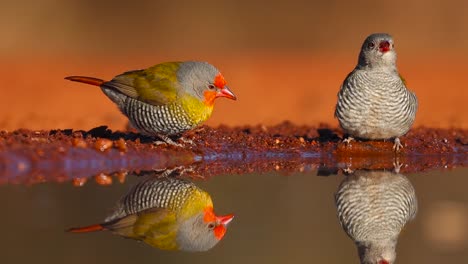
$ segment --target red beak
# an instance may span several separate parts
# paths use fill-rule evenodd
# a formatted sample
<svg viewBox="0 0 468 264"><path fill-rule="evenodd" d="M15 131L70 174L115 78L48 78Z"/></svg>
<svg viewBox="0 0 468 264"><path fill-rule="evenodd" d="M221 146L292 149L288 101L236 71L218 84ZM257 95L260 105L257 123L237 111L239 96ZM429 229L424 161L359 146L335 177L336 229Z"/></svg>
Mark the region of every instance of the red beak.
<svg viewBox="0 0 468 264"><path fill-rule="evenodd" d="M390 43L387 41L383 41L381 42L380 42L379 46L379 50L382 52L388 52L390 49Z"/></svg>
<svg viewBox="0 0 468 264"><path fill-rule="evenodd" d="M233 214L228 214L230 215L220 216L216 216L216 221L224 226L226 226L233 220L234 216Z"/></svg>
<svg viewBox="0 0 468 264"><path fill-rule="evenodd" d="M225 86L217 92L216 97L225 97L229 99L236 100L237 98L230 89L226 86Z"/></svg>

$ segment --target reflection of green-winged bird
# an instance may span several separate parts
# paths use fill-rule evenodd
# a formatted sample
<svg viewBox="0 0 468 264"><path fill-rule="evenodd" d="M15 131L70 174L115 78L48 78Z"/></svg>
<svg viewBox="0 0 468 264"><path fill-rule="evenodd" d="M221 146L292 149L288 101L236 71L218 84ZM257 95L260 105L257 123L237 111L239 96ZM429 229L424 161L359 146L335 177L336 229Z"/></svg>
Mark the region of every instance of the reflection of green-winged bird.
<svg viewBox="0 0 468 264"><path fill-rule="evenodd" d="M414 218L417 212L417 200L414 188L410 182L404 175L383 171L358 171L353 174L346 177L340 185L335 196L338 217L341 225L346 233L356 244L361 262L364 264L389 264L394 263L396 256L396 248L397 240L401 230L407 222Z"/></svg>
<svg viewBox="0 0 468 264"><path fill-rule="evenodd" d="M363 42L357 66L345 79L338 94L338 101L336 105L335 115L344 131L351 137L356 137L364 139L386 139L395 138L394 150L398 151L401 146L399 137L407 133L414 122L418 104L415 94L407 89L405 82L398 72L396 65L396 55L393 38L387 34L372 34Z"/></svg>
<svg viewBox="0 0 468 264"><path fill-rule="evenodd" d="M110 81L105 81L91 77L73 76L65 77L69 80L99 86L102 90L119 108L123 114L127 116L132 126L144 134L159 137L168 143L175 144L168 136L178 135L197 126L209 118L212 112L215 98L224 97L236 100L235 96L226 85L226 82L220 72L212 65L205 62L188 61L186 62L172 62L162 63L146 69L127 72L115 77Z"/></svg>
<svg viewBox="0 0 468 264"><path fill-rule="evenodd" d="M81 233L104 230L108 230L124 237L141 240L150 245L165 250L205 251L213 247L224 237L227 225L233 219L233 215L219 216L214 215L212 199L209 194L187 181L173 178L160 178L150 177L134 186L117 204L112 214L105 219L104 223L90 226L70 229L69 231L75 233Z"/></svg>

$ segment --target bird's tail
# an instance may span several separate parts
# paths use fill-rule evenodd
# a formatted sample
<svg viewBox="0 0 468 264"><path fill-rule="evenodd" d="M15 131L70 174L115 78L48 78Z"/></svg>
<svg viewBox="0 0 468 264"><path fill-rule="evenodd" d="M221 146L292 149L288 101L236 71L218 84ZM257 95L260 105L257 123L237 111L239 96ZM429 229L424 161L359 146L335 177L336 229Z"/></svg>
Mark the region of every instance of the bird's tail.
<svg viewBox="0 0 468 264"><path fill-rule="evenodd" d="M97 78L81 76L67 76L69 77L65 77L65 79L76 82L79 82L88 84L97 86L101 86L105 81Z"/></svg>
<svg viewBox="0 0 468 264"><path fill-rule="evenodd" d="M83 227L71 228L67 230L67 232L76 233L84 233L100 231L105 230L105 228L103 225L99 224L96 224L92 225Z"/></svg>

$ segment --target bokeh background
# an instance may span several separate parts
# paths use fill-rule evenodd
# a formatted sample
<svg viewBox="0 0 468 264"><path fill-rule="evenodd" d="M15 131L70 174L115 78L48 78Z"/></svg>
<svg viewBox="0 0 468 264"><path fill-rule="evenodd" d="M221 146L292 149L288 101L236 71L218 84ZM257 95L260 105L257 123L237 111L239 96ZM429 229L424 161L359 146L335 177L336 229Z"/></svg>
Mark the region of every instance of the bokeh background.
<svg viewBox="0 0 468 264"><path fill-rule="evenodd" d="M395 37L399 69L419 98L420 104L416 125L468 128L468 73L468 1L419 0L367 1L226 1L222 0L200 1L126 1L56 0L26 1L1 1L0 16L0 68L2 80L0 87L0 129L10 130L22 127L36 129L69 128L86 129L105 124L114 129L122 129L127 121L99 89L65 81L63 77L70 75L86 75L109 79L124 71L143 68L165 61L188 60L206 60L220 68L239 101L218 100L214 114L207 124L273 124L286 120L299 124L317 124L321 122L337 125L333 117L336 95L342 81L355 65L361 43L368 34L375 32L389 32Z"/></svg>

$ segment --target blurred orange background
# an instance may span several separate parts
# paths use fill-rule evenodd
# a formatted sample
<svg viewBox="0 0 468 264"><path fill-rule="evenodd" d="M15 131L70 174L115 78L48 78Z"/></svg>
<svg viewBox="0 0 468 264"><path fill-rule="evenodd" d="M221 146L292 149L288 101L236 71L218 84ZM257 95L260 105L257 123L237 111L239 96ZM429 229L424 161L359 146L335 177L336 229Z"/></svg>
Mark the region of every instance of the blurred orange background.
<svg viewBox="0 0 468 264"><path fill-rule="evenodd" d="M125 127L126 119L98 88L66 81L62 78L69 75L85 75L108 79L127 70L144 68L164 61L197 60L208 61L220 68L239 101L218 100L212 117L206 124L215 125L222 123L230 125L255 124L274 124L286 120L299 124L337 123L333 116L337 93L344 78L354 68L362 41L369 34L375 32L388 32L395 37L399 69L407 81L410 89L416 92L420 104L416 121L417 126L468 128L468 1L402 1L286 1L282 3L271 1L117 1L17 1L2 4L0 11L0 30L2 37L0 44L0 68L2 75L0 106L0 129L12 130L18 128L44 129L61 128L88 129L101 125L108 125L115 130Z"/></svg>

